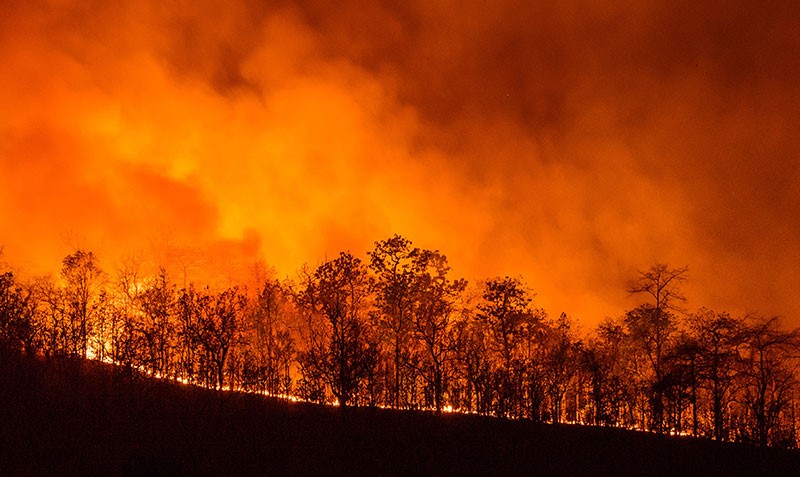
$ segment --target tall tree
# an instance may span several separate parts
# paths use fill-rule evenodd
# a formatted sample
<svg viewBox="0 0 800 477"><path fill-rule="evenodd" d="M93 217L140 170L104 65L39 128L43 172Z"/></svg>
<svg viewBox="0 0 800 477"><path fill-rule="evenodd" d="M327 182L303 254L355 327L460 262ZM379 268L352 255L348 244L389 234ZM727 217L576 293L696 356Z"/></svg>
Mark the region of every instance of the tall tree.
<svg viewBox="0 0 800 477"><path fill-rule="evenodd" d="M522 413L521 401L526 371L532 371L530 351L531 338L536 334L543 318L542 313L532 309L530 305L534 296L519 278L506 277L487 280L484 284L481 302L477 306L477 319L485 323L490 334L490 349L495 353L496 361L495 370L499 384L498 411L501 415L509 414L516 416Z"/></svg>
<svg viewBox="0 0 800 477"><path fill-rule="evenodd" d="M99 295L103 273L93 252L79 249L63 259L61 274L66 286L65 290L69 313L70 324L71 352L87 358L91 321L94 314L96 301Z"/></svg>
<svg viewBox="0 0 800 477"><path fill-rule="evenodd" d="M123 371L131 377L139 367L147 368L150 360L145 354L146 346L141 342L140 323L141 314L140 297L144 290L144 282L141 272L141 257L137 255L129 255L122 258L116 268L112 290L113 298L110 308L110 357L114 362L123 367Z"/></svg>
<svg viewBox="0 0 800 477"><path fill-rule="evenodd" d="M422 345L423 353L422 361L423 365L422 375L433 390L433 403L436 410L441 411L443 404L444 380L447 362L452 358L458 342L458 329L453 326L453 316L458 295L465 289L467 282L462 279L450 280L448 276L450 269L446 257L437 251L420 250L415 253L418 263L414 289L415 295L413 317L415 336Z"/></svg>
<svg viewBox="0 0 800 477"><path fill-rule="evenodd" d="M735 380L740 367L739 353L744 337L744 324L741 319L733 317L726 313L717 313L704 307L688 316L689 333L699 349L699 374L701 386L710 395L711 407L712 435L715 439L726 440L730 438L728 426L728 408L734 397Z"/></svg>
<svg viewBox="0 0 800 477"><path fill-rule="evenodd" d="M665 399L666 407L665 420L669 427L679 432L683 432L684 424L686 420L684 415L688 407L691 413L692 435L698 435L698 393L700 364L702 350L694 337L684 332L679 332L674 340L673 344L665 355L663 363L664 368L662 379L656 384L658 392L662 393Z"/></svg>
<svg viewBox="0 0 800 477"><path fill-rule="evenodd" d="M749 416L748 437L760 446L781 443L785 438L780 431L780 417L791 404L792 392L797 386L797 362L800 345L800 330L796 329L789 331L783 330L778 317L763 317L749 316L745 324L743 357L744 361L743 375L745 388L743 397Z"/></svg>
<svg viewBox="0 0 800 477"><path fill-rule="evenodd" d="M547 391L550 398L552 420L556 423L561 422L562 416L562 405L569 386L578 370L578 359L581 345L575 335L573 321L566 313L562 313L557 320L545 329L544 336L544 368L547 375Z"/></svg>
<svg viewBox="0 0 800 477"><path fill-rule="evenodd" d="M265 279L261 288L250 310L250 323L248 344L252 362L247 363L248 381L257 384L257 389L273 394L287 394L291 387L290 367L294 357L294 340L290 332L287 317L285 297L286 291L277 279Z"/></svg>
<svg viewBox="0 0 800 477"><path fill-rule="evenodd" d="M470 305L456 322L457 335L458 339L456 353L461 374L465 382L461 408L471 411L475 410L481 414L490 414L494 388L492 372L493 365L489 350L488 325L485 321L478 320L473 315L473 310Z"/></svg>
<svg viewBox="0 0 800 477"><path fill-rule="evenodd" d="M595 329L594 337L583 350L582 368L588 377L590 400L592 404L592 421L597 425L603 424L614 425L624 422L624 414L623 410L628 399L626 383L629 379L629 373L626 360L626 345L628 338L624 328L624 324L617 320L607 319Z"/></svg>
<svg viewBox="0 0 800 477"><path fill-rule="evenodd" d="M647 271L641 273L639 279L628 290L629 294L645 295L650 301L626 313L626 324L632 338L645 353L652 367L654 393L652 397L651 410L654 428L659 432L663 431L663 407L661 385L664 375L663 361L668 343L676 327L676 319L674 313L681 310L681 303L686 300L679 286L686 280L687 267L671 268L665 264L656 264Z"/></svg>
<svg viewBox="0 0 800 477"><path fill-rule="evenodd" d="M136 296L142 312L142 321L140 331L147 350L147 366L150 371L163 376L172 375L172 349L175 345L175 324L173 320L176 297L175 285L169 281L166 271L162 266L159 270L157 275L143 291Z"/></svg>
<svg viewBox="0 0 800 477"><path fill-rule="evenodd" d="M309 372L323 377L340 406L345 407L357 402L359 389L370 374L376 363L379 345L374 338L368 318L368 301L373 284L365 267L359 259L344 251L336 259L325 262L317 268L311 281L296 295L299 306L305 308L311 317L320 319L312 322L313 329L308 347L300 356L301 363Z"/></svg>
<svg viewBox="0 0 800 477"><path fill-rule="evenodd" d="M189 289L185 290L179 300L184 329L183 333L188 339L189 346L196 347L189 356L193 356L199 351L201 359L199 369L202 377L208 384L212 383L220 390L225 386L225 369L231 348L239 341L243 320L243 313L247 303L246 296L234 287L215 293L207 289L198 292L190 285Z"/></svg>
<svg viewBox="0 0 800 477"><path fill-rule="evenodd" d="M369 253L370 261L369 267L375 274L377 278L375 285L376 305L381 325L388 334L392 359L392 375L391 400L394 407L398 408L408 404L408 397L404 391L404 380L409 364L410 353L409 348L410 336L413 330L412 315L415 304L415 288L420 267L419 250L412 247L411 241L399 235L375 243L375 248Z"/></svg>

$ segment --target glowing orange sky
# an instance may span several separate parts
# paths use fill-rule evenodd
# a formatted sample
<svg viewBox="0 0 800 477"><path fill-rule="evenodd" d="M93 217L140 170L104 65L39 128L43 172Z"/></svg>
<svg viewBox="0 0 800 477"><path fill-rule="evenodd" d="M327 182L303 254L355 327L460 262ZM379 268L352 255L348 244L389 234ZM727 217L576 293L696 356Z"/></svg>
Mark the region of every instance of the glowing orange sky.
<svg viewBox="0 0 800 477"><path fill-rule="evenodd" d="M784 314L792 324L800 324L796 287L800 280L800 168L798 158L800 22L792 1L770 1L747 7L705 7L689 1L638 2L476 2L368 2L283 2L131 1L10 1L0 19L0 238L7 260L32 273L54 270L76 240L93 248L110 263L122 253L173 245L211 251L222 262L263 259L288 276L304 262L316 263L345 249L364 254L373 242L397 232L449 256L456 272L471 279L500 274L523 274L551 315L564 310L590 325L633 304L624 292L628 280L657 260L690 267L689 306Z"/></svg>

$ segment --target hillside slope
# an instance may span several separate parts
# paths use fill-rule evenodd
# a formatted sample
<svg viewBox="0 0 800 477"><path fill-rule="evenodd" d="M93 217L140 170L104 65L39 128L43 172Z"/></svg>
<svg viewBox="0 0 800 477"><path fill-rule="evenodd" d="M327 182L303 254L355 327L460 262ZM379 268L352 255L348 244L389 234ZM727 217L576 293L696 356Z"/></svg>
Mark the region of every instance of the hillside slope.
<svg viewBox="0 0 800 477"><path fill-rule="evenodd" d="M71 359L47 364L36 361L6 361L0 365L0 475L432 475L790 475L800 470L800 452L722 444L698 439L668 437L607 428L542 425L462 415L407 412L373 409L343 410L235 393L220 393L148 379L130 379L114 367Z"/></svg>

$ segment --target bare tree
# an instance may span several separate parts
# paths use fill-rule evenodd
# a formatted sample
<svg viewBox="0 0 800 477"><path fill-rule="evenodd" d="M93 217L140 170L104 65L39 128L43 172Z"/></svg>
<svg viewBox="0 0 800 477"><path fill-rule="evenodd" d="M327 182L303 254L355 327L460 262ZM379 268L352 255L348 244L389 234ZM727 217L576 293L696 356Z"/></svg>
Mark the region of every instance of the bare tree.
<svg viewBox="0 0 800 477"><path fill-rule="evenodd" d="M645 272L640 272L640 276L636 283L631 286L627 291L631 294L644 294L649 296L653 301L653 306L657 309L662 311L666 310L677 311L681 310L680 303L685 302L686 298L680 289L681 284L686 281L687 275L688 267L672 268L665 264L656 264Z"/></svg>
<svg viewBox="0 0 800 477"><path fill-rule="evenodd" d="M636 283L629 288L629 294L642 294L652 300L628 312L626 316L626 324L632 338L645 352L652 367L654 392L651 400L653 425L658 432L663 431L663 407L661 385L664 375L663 359L671 336L676 329L674 312L681 310L680 304L686 300L680 289L680 285L686 280L687 267L673 269L664 264L656 264L646 272L642 272Z"/></svg>

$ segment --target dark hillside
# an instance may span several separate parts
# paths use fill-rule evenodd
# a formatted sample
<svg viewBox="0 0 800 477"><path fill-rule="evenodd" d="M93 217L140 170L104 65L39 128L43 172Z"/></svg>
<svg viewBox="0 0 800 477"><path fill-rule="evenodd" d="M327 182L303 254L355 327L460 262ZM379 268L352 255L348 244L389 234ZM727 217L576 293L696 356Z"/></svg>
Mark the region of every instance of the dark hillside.
<svg viewBox="0 0 800 477"><path fill-rule="evenodd" d="M754 448L694 439L666 437L614 429L571 426L536 425L475 416L405 412L375 409L341 410L250 395L215 392L176 384L128 376L111 366L77 360L51 362L5 360L0 369L0 475L411 475L479 475L790 475L800 469L800 452Z"/></svg>

